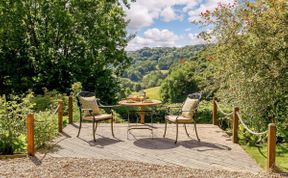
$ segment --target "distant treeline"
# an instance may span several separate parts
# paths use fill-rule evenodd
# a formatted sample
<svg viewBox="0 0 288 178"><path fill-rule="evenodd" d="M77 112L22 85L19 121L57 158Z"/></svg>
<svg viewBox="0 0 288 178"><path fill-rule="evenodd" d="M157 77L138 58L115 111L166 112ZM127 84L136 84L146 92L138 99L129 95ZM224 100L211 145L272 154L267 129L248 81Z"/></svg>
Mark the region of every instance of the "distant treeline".
<svg viewBox="0 0 288 178"><path fill-rule="evenodd" d="M124 71L122 83L124 83L124 86L128 86L131 90L137 91L144 88L148 88L161 85L162 80L166 78L169 68L177 63L186 61L195 60L200 51L201 51L207 47L206 45L194 45L192 46L187 46L179 48L173 47L146 48L143 48L139 50L131 52L128 52L128 56L132 59L132 63L130 67Z"/></svg>

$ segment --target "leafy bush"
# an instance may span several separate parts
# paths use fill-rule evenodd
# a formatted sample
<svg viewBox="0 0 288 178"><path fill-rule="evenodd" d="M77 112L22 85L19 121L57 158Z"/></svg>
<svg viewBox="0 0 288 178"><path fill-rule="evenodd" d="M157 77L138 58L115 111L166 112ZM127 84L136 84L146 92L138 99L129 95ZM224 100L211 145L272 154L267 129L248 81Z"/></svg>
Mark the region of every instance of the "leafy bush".
<svg viewBox="0 0 288 178"><path fill-rule="evenodd" d="M73 83L71 87L73 94L73 96L76 96L78 92L80 92L82 89L83 88L81 82L76 82L74 83Z"/></svg>
<svg viewBox="0 0 288 178"><path fill-rule="evenodd" d="M42 112L39 112L35 114L34 131L35 144L36 148L38 148L42 146L50 140L57 136L58 132L57 118L57 113L54 115L52 115L53 109Z"/></svg>
<svg viewBox="0 0 288 178"><path fill-rule="evenodd" d="M4 97L0 97L0 154L12 154L16 152L22 152L26 150L27 136L26 123L27 113L37 111L34 115L34 132L35 144L36 148L40 147L50 140L56 136L58 132L57 119L57 111L53 116L52 114L55 110L57 106L57 100L55 100L55 93L51 92L52 93L47 92L45 96L40 96L34 97L33 93L29 93L25 96L9 96L9 100Z"/></svg>
<svg viewBox="0 0 288 178"><path fill-rule="evenodd" d="M4 97L0 97L0 154L12 154L15 152L20 152L24 150L25 143L23 139L23 135L26 134L25 131L26 123L25 125L25 120L28 113L31 112L34 105L31 102L31 98L33 97L32 93L28 93L25 97L21 98L17 96L9 96L9 100L8 101L4 95Z"/></svg>
<svg viewBox="0 0 288 178"><path fill-rule="evenodd" d="M46 109L51 107L51 105L56 105L54 104L58 102L57 101L59 94L56 90L51 91L45 90L44 95L38 95L31 98L31 102L34 103L35 103L33 109L33 110L37 112L41 111L45 111Z"/></svg>

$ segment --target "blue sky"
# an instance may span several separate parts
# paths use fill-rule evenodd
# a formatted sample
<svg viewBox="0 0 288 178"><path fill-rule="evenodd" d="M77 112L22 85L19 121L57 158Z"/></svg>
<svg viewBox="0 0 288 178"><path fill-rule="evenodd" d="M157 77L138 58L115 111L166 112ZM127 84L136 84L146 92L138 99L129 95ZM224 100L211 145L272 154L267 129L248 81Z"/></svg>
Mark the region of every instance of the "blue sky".
<svg viewBox="0 0 288 178"><path fill-rule="evenodd" d="M179 47L187 45L192 45L204 43L204 41L196 37L202 30L208 30L191 23L194 20L200 20L200 13L208 10L212 10L217 7L219 2L224 3L233 3L233 0L138 0L132 4L130 9L125 8L127 20L130 20L127 29L130 34L136 34L136 37L128 43L127 50L136 50L145 47Z"/></svg>

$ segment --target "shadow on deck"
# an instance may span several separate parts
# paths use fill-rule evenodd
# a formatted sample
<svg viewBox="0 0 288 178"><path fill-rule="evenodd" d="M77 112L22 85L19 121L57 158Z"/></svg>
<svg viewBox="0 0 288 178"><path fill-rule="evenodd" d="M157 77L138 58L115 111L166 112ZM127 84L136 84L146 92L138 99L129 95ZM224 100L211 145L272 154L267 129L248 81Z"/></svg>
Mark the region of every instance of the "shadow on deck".
<svg viewBox="0 0 288 178"><path fill-rule="evenodd" d="M164 129L164 124L154 124L155 128L153 131L153 139L150 130L132 130L130 135L127 136L127 124L115 124L114 128L115 138L112 137L109 124L101 124L97 130L96 138L96 142L93 141L92 132L92 123L84 123L79 138L76 137L78 130L78 124L68 125L64 130L64 134L53 141L58 148L57 151L49 152L46 156L59 157L74 157L119 160L124 160L139 161L149 163L164 165L175 165L193 168L204 169L219 169L256 172L261 171L261 168L257 165L255 161L250 158L240 146L231 142L229 137L222 130L216 126L208 124L198 124L198 132L201 140L199 143L195 138L194 131L192 125L187 127L193 138L187 137L183 127L179 128L178 144L174 144L176 126L171 123L168 127L166 138L162 137Z"/></svg>

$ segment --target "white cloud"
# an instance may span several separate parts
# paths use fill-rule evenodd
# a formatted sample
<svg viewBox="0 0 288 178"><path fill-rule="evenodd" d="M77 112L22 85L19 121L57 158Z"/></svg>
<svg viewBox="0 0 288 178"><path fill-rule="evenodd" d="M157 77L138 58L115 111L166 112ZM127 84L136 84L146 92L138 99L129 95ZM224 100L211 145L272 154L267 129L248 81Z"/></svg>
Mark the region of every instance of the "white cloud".
<svg viewBox="0 0 288 178"><path fill-rule="evenodd" d="M176 43L179 38L179 36L172 32L166 29L160 30L162 29L153 28L145 31L143 37L137 36L129 42L129 43L126 49L129 51L134 50L136 50L145 47L170 47L177 46L177 43Z"/></svg>
<svg viewBox="0 0 288 178"><path fill-rule="evenodd" d="M198 34L196 33L192 34L194 33L190 33L186 36L191 40L191 44L194 45L201 44L205 44L206 43L203 39L199 38L198 39Z"/></svg>
<svg viewBox="0 0 288 178"><path fill-rule="evenodd" d="M139 29L143 27L149 26L153 24L153 16L152 16L147 8L142 8L142 7L138 5L134 5L130 10L126 12L127 16L130 21L128 25L128 28L135 30Z"/></svg>
<svg viewBox="0 0 288 178"><path fill-rule="evenodd" d="M169 22L175 20L183 20L185 15L185 20L191 21L199 20L201 12L205 12L207 10L211 11L218 6L219 2L225 4L234 2L234 0L138 0L134 3L131 3L131 9L125 9L127 17L130 21L128 28L132 33L138 31L144 27L150 27L150 29L146 30L142 36L137 36L132 40L129 43L126 49L129 50L135 50L144 47L163 47L178 46L185 43L183 41L191 40L191 44L199 44L206 43L201 39L199 39L197 33L191 33L193 27L184 29L183 30L187 33L182 35L177 35L173 32L166 29L161 30L156 28L152 28L155 20L159 19L165 22ZM179 9L179 5L182 5L183 8ZM177 8L175 8L177 4Z"/></svg>
<svg viewBox="0 0 288 178"><path fill-rule="evenodd" d="M127 20L130 20L130 23L128 25L128 29L136 31L144 27L148 27L154 24L155 19L159 19L161 17L162 21L168 22L174 20L183 20L185 13L189 16L188 21L199 20L201 12L208 10L212 10L218 6L218 3L233 3L235 0L138 0L132 4L130 9L125 8L127 16ZM179 13L179 11L175 12L174 5L182 5L184 6Z"/></svg>
<svg viewBox="0 0 288 178"><path fill-rule="evenodd" d="M193 45L202 44L216 43L217 40L215 36L213 34L212 36L212 31L211 29L207 29L206 32L207 33L211 35L211 38L207 41L203 40L202 38L198 37L199 35L199 33L188 33L187 37L191 40L191 44Z"/></svg>
<svg viewBox="0 0 288 178"><path fill-rule="evenodd" d="M143 27L147 27L152 25L155 19L162 17L163 21L168 22L172 20L182 20L183 18L184 17L180 14L176 13L172 6L179 5L184 5L191 0L137 0L136 2L132 3L131 4L131 8L129 9L125 8L126 13L127 17L127 20L131 20L127 27L131 30L137 31Z"/></svg>
<svg viewBox="0 0 288 178"><path fill-rule="evenodd" d="M196 1L188 3L183 9L183 11L188 13L189 17L188 19L190 22L195 21L197 21L201 19L201 15L200 17L201 12L205 12L207 10L212 11L217 7L219 3L226 4L231 3L231 4L235 1L233 0L209 0L205 1L201 0L196 0Z"/></svg>
<svg viewBox="0 0 288 178"><path fill-rule="evenodd" d="M173 9L169 6L170 7L166 7L165 10L164 8L160 15L163 19L163 21L168 22L175 20L179 20L181 21L183 20L183 16L179 15L177 15Z"/></svg>

